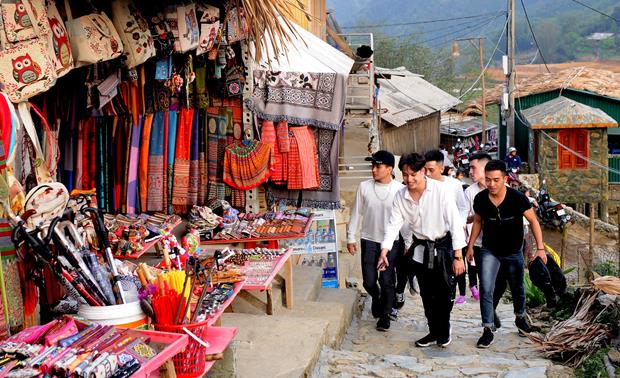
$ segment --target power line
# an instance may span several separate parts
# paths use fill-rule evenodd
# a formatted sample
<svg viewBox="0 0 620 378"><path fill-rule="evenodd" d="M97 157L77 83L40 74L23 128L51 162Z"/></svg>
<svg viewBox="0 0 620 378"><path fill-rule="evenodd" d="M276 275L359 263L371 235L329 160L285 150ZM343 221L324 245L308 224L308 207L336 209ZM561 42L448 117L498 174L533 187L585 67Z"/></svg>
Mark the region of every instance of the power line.
<svg viewBox="0 0 620 378"><path fill-rule="evenodd" d="M588 5L578 0L570 0L593 11L611 19L617 22L618 23L620 23L620 20L619 20L612 16L599 10Z"/></svg>
<svg viewBox="0 0 620 378"><path fill-rule="evenodd" d="M520 0L528 26L532 35L533 39L540 54L541 59L548 73L551 73L550 69L548 68L547 64L536 37L533 29L523 0Z"/></svg>
<svg viewBox="0 0 620 378"><path fill-rule="evenodd" d="M340 28L345 29L355 29L374 28L383 27L402 26L411 25L426 24L440 22L451 21L455 20L468 19L479 18L492 15L496 13L485 13L483 14L466 16L450 18L419 21L400 23L377 24L375 25L351 26L344 26Z"/></svg>
<svg viewBox="0 0 620 378"><path fill-rule="evenodd" d="M506 19L504 26L493 51L490 56L489 60L482 71L478 77L474 82L465 92L461 94L458 98L460 100L468 93L472 90L486 72L491 63L493 59L493 57L498 49L500 43L507 29L508 23L508 19Z"/></svg>
<svg viewBox="0 0 620 378"><path fill-rule="evenodd" d="M413 36L418 34L425 35L431 33L448 30L463 26L477 21L475 20L467 20L467 21L455 24L451 24L450 26L445 26L440 28L428 30L419 30L415 32L411 32L392 36L388 36L376 38L375 40L385 40L399 38L408 37Z"/></svg>

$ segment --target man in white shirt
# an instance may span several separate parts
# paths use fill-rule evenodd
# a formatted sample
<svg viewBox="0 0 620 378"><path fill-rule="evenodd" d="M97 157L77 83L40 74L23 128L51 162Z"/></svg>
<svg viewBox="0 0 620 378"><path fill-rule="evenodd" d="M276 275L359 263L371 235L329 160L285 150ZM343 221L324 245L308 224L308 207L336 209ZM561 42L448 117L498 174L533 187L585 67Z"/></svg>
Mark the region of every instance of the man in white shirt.
<svg viewBox="0 0 620 378"><path fill-rule="evenodd" d="M485 181L485 174L484 169L487 163L493 159L488 153L483 152L474 154L470 158L470 177L473 182L464 192L468 206L467 227L468 242L474 216L473 204L475 196L480 192L486 188ZM482 244L482 231L474 244L474 256L473 265L470 263L468 267L468 273L472 295L478 301L480 297L478 286L478 268L480 261L479 257ZM496 328L502 327L498 317L495 317L495 322Z"/></svg>
<svg viewBox="0 0 620 378"><path fill-rule="evenodd" d="M377 331L387 331L390 326L390 315L394 306L395 292L395 272L394 268L398 250L398 242L394 243L394 239L398 239L398 232L394 237L387 256L390 267L379 273L377 267L381 249L381 243L384 239L385 227L388 221L394 196L404 185L394 180L392 174L395 162L394 155L387 151L382 150L365 159L372 162L372 179L360 183L352 208L347 233L347 248L350 254L356 254L357 229L361 218L361 258L363 281L363 286L372 299L372 316L379 319L377 323Z"/></svg>
<svg viewBox="0 0 620 378"><path fill-rule="evenodd" d="M390 217L381 246L381 254L378 266L379 270L387 270L392 264L388 256L400 229L404 225L413 231L413 243L411 251L415 273L420 287L420 291L429 328L429 334L415 342L417 347L426 347L435 343L445 348L451 342L450 319L455 289L455 276L465 273L462 250L465 245L464 223L458 211L453 190L439 182L426 177L424 173L425 159L420 155L416 153L402 156L399 164L406 187L398 191L394 198Z"/></svg>

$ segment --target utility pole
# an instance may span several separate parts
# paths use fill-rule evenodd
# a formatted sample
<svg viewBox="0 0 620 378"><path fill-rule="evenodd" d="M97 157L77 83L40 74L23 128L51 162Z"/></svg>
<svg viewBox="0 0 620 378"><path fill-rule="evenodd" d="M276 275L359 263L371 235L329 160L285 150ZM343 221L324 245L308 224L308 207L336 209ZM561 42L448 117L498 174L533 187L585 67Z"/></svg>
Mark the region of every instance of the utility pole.
<svg viewBox="0 0 620 378"><path fill-rule="evenodd" d="M506 148L514 145L515 135L515 97L514 93L515 89L514 66L515 56L515 0L508 0L508 16L507 45L507 57L508 65L506 83L508 94L508 106L505 117L506 123Z"/></svg>
<svg viewBox="0 0 620 378"><path fill-rule="evenodd" d="M479 54L480 68L481 72L482 102L482 139L481 143L487 145L486 120L486 113L485 82L485 75L484 52L484 43L485 37L472 37L470 38L463 38L455 39L453 44L452 53L453 56L456 57L460 56L460 52L459 48L458 41L468 41L472 43L474 47L478 50ZM476 45L473 41L478 39L478 45Z"/></svg>

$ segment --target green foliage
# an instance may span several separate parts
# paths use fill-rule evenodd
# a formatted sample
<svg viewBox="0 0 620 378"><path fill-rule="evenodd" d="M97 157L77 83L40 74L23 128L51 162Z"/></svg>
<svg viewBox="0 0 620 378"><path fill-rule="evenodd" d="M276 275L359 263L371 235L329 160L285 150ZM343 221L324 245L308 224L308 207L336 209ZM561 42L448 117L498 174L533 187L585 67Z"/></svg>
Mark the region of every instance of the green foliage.
<svg viewBox="0 0 620 378"><path fill-rule="evenodd" d="M576 376L580 378L607 378L608 376L603 359L605 355L609 350L609 348L602 348L583 362L581 366L575 370Z"/></svg>
<svg viewBox="0 0 620 378"><path fill-rule="evenodd" d="M617 268L615 263L611 261L608 261L594 265L593 270L593 271L602 276L618 276L618 273Z"/></svg>
<svg viewBox="0 0 620 378"><path fill-rule="evenodd" d="M526 272L524 278L524 282L526 299L526 303L528 307L536 307L541 305L545 303L545 297L542 291L532 283L531 278L530 280L529 272Z"/></svg>

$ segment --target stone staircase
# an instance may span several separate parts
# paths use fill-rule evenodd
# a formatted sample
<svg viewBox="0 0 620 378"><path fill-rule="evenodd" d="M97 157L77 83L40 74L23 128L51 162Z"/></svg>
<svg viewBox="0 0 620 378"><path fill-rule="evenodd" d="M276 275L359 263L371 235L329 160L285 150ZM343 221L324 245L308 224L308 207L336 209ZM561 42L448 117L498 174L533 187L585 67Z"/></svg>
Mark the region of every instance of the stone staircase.
<svg viewBox="0 0 620 378"><path fill-rule="evenodd" d="M423 308L419 296L412 297L407 294L406 305L400 312L398 321L392 323L390 330L384 333L375 330L376 321L369 314L369 301L367 301L361 317L353 322L340 349L324 348L319 361L311 377L430 377L486 377L507 378L552 377L556 378L574 377L572 370L540 357L529 339L517 336L513 313L512 304L501 303L498 308L498 313L502 322L502 326L495 335L495 341L489 349L477 349L475 344L481 332L479 309L479 303L472 300L464 305L455 307L452 313L452 342L446 349L435 346L424 348L415 347L415 340L427 334L426 321L423 315Z"/></svg>
<svg viewBox="0 0 620 378"><path fill-rule="evenodd" d="M360 310L358 290L349 289L334 289L322 288L322 268L295 265L293 277L294 297L294 307L291 311L283 305L281 291L275 281L273 289L274 315L266 315L240 298L235 299L232 305L232 312L222 315L222 326L238 327L238 333L225 355L225 360L217 362L208 377L296 377L307 376L313 369L324 346L335 348L339 346L354 316ZM264 301L266 293L250 292L250 294Z"/></svg>

